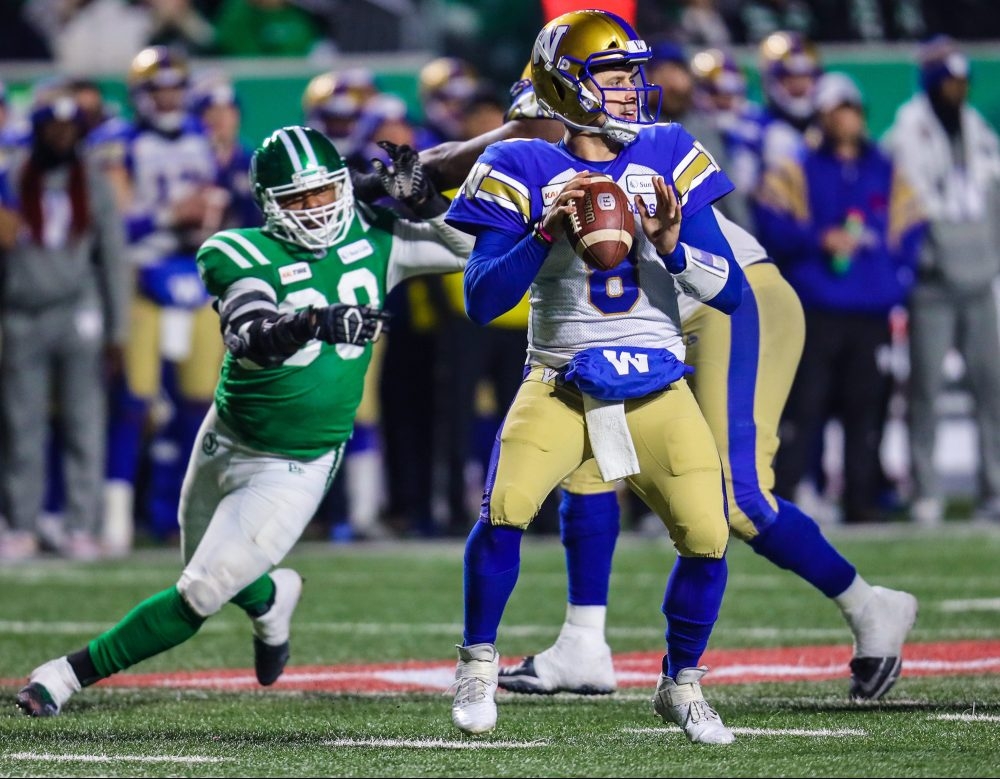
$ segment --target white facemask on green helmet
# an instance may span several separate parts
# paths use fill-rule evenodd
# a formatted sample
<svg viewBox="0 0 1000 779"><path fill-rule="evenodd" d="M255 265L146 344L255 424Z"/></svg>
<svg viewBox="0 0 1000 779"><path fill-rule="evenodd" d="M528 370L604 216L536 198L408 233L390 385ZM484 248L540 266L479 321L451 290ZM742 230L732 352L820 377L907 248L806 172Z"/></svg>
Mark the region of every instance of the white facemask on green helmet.
<svg viewBox="0 0 1000 779"><path fill-rule="evenodd" d="M333 144L321 132L309 127L289 126L273 132L254 153L250 168L251 184L254 196L265 217L267 230L281 239L314 251L330 248L344 238L355 215L353 192L348 168ZM302 199L307 193L332 187L333 199L331 203L310 208L288 208L287 203Z"/></svg>

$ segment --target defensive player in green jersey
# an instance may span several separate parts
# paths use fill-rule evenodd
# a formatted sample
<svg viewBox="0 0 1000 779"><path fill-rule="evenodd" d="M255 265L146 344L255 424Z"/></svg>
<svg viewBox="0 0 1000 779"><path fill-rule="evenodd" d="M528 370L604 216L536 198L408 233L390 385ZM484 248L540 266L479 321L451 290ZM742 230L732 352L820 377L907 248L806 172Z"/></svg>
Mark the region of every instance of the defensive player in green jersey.
<svg viewBox="0 0 1000 779"><path fill-rule="evenodd" d="M185 567L177 583L139 604L116 625L78 651L39 665L16 697L21 710L32 716L54 716L79 689L187 640L228 601L237 604L251 617L257 681L266 686L278 680L289 657L289 623L301 592L302 578L290 568L271 570L288 553L315 512L339 466L360 398L372 348L383 328L382 303L391 287L413 274L461 270L471 247L471 238L445 225L441 215L420 223L403 220L390 211L354 203L348 169L330 141L314 129L287 126L274 132L253 154L250 180L266 221L264 228L221 231L205 242L198 253L199 269L208 290L215 298L227 351L212 407L203 424L190 459L181 498L180 519ZM435 199L412 151L385 174L419 215L428 216Z"/></svg>

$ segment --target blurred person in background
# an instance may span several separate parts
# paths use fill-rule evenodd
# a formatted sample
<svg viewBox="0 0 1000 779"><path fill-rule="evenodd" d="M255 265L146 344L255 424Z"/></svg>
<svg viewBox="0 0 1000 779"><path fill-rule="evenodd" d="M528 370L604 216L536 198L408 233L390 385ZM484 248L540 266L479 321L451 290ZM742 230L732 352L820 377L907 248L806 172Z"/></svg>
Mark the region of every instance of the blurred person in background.
<svg viewBox="0 0 1000 779"><path fill-rule="evenodd" d="M935 0L894 0L890 2L875 0L810 0L815 22L813 29L817 39L825 41L860 41L871 42L919 38L929 29L924 17L925 10L929 9ZM952 16L965 17L969 14L970 2L962 2L962 13L953 13ZM939 25L933 29L942 29Z"/></svg>
<svg viewBox="0 0 1000 779"><path fill-rule="evenodd" d="M152 27L151 13L144 3L133 3L126 0L32 0L24 6L24 17L45 39L58 69L61 74L88 76L99 72L108 73L121 72L127 68L135 52L147 44Z"/></svg>
<svg viewBox="0 0 1000 779"><path fill-rule="evenodd" d="M436 474L447 469L442 459L449 457L438 444L447 426L438 426L438 378L443 362L450 358L441 345L442 333L449 309L448 299L440 277L412 278L397 287L386 301L386 309L394 315L391 335L387 338L379 387L379 398L386 470L389 524L402 532L422 537L436 536L442 532L440 511L435 499ZM442 142L462 139L466 109L482 83L475 71L466 61L452 57L438 57L423 66L418 75L418 91L425 123L416 130L415 149L420 150Z"/></svg>
<svg viewBox="0 0 1000 779"><path fill-rule="evenodd" d="M698 46L724 47L730 45L732 38L730 31L722 15L718 9L716 0L683 0L683 5L678 22L679 31L685 42L691 45Z"/></svg>
<svg viewBox="0 0 1000 779"><path fill-rule="evenodd" d="M212 50L215 37L215 30L212 24L202 13L196 0L141 0L142 4L149 8L151 20L151 28L145 43L149 45L163 45L182 49L191 56L207 54Z"/></svg>
<svg viewBox="0 0 1000 779"><path fill-rule="evenodd" d="M131 520L137 513L144 516L154 537L165 539L177 533L177 507L185 457L211 399L223 351L209 297L197 273L193 254L202 240L222 224L231 197L217 184L218 168L212 146L200 124L188 113L189 68L184 55L164 47L149 47L136 54L128 75L129 97L136 115L133 122L115 123L89 140L114 188L126 224L130 259L137 275L124 376L113 391L106 500L108 522L122 551L129 548ZM150 450L151 469L143 507L135 511L135 487L148 424L173 426L164 443ZM156 400L157 418L149 416Z"/></svg>
<svg viewBox="0 0 1000 779"><path fill-rule="evenodd" d="M115 111L106 104L102 90L97 82L88 78L74 78L69 80L68 87L75 99L80 110L86 138L88 138L100 128L112 121L119 121Z"/></svg>
<svg viewBox="0 0 1000 779"><path fill-rule="evenodd" d="M7 124L9 112L8 98L6 84L0 79L0 131L1 133Z"/></svg>
<svg viewBox="0 0 1000 779"><path fill-rule="evenodd" d="M752 216L748 201L754 193L759 173L758 149L761 132L763 107L747 99L747 85L744 73L731 54L721 49L714 48L697 51L690 59L690 68L694 81L694 106L708 118L721 138L724 154L719 162L737 188L723 201L742 201L739 205L730 205L730 218L749 230L752 225Z"/></svg>
<svg viewBox="0 0 1000 779"><path fill-rule="evenodd" d="M66 511L64 544L58 551L73 559L94 559L100 556L102 476L106 441L105 359L108 367L119 365L127 324L127 279L122 222L107 181L80 151L85 131L83 116L70 90L47 90L37 95L31 110L30 144L13 155L8 172L6 200L0 207L8 212L0 221L0 241L6 248L2 301L3 350L0 359L0 404L3 413L4 445L3 494L11 530L0 537L0 559L11 561L32 558L38 551L37 523L43 507L50 400L55 400L63 448ZM16 235L9 233L12 213L17 224Z"/></svg>
<svg viewBox="0 0 1000 779"><path fill-rule="evenodd" d="M736 41L755 45L777 31L787 31L805 36L813 36L816 27L814 16L809 0L720 0L720 9L734 34Z"/></svg>
<svg viewBox="0 0 1000 779"><path fill-rule="evenodd" d="M26 11L28 6L36 2L36 0L7 0L3 6L3 22L0 26L0 61L45 60L51 60L52 53L43 33L28 17Z"/></svg>
<svg viewBox="0 0 1000 779"><path fill-rule="evenodd" d="M526 342L529 306L527 298L485 327L474 324L466 313L462 274L451 274L441 278L447 302L442 324L437 413L440 434L438 448L444 471L443 485L446 502L444 532L451 536L467 536L481 500L490 454L500 421L513 400L521 381L526 359ZM506 110L485 83L467 108L460 140L469 140L499 129L504 123ZM556 530L555 505L550 501L541 511L537 521L542 533ZM515 84L515 101L520 93Z"/></svg>
<svg viewBox="0 0 1000 779"><path fill-rule="evenodd" d="M304 119L307 125L323 133L332 140L339 153L347 159L354 155L354 128L366 103L378 93L373 72L365 68L351 68L339 71L329 71L317 75L310 80L303 94L302 103ZM369 164L365 158L363 168Z"/></svg>
<svg viewBox="0 0 1000 779"><path fill-rule="evenodd" d="M913 283L917 255L924 232L921 208L899 167L868 138L862 96L856 84L843 73L828 73L821 77L814 93L820 144L767 170L760 195L757 222L759 236L801 299L806 317L805 347L780 428L781 447L775 463L775 493L792 500L819 446L826 422L838 409L844 428L843 520L852 523L885 519L877 504L884 409L891 389L891 377L879 366L879 353L889 347L889 311L905 303Z"/></svg>
<svg viewBox="0 0 1000 779"><path fill-rule="evenodd" d="M453 57L438 57L423 66L418 75L419 100L424 114L424 123L418 142L418 150L446 141L462 139L465 112L472 99L480 90L481 81L474 67L463 60Z"/></svg>
<svg viewBox="0 0 1000 779"><path fill-rule="evenodd" d="M420 451L419 458L430 460L429 442L404 437L401 444L395 429L411 430L413 423L408 414L395 417L396 405L391 404L386 417L382 410L382 393L392 393L383 384L383 362L395 331L373 347L372 362L366 377L362 400L355 417L353 433L345 448L343 467L334 484L325 507L331 516L330 538L335 542L375 540L390 536L391 530L382 522L382 513L386 506L386 492L390 505L399 506L398 493L391 485L400 468L395 457L407 457L406 451ZM396 95L381 93L366 95L362 91L359 96L360 110L352 124L345 146L353 150L347 160L353 172L372 171L372 160L377 159L385 165L390 165L390 156L381 143L413 147L417 130L409 118L407 104ZM384 196L379 203L405 214L412 214L404 204ZM414 382L414 378L399 378L401 391ZM387 298L387 307L393 306L395 294Z"/></svg>
<svg viewBox="0 0 1000 779"><path fill-rule="evenodd" d="M10 206L13 202L8 171L7 126L8 112L6 84L0 80L0 205L0 256L0 289L2 289L4 269L6 263L5 252L12 248L16 239L19 220L16 213ZM0 488L0 535L9 529L5 517L3 492ZM5 435L3 427L2 415L0 415L0 471L3 471L3 442ZM2 331L0 331L0 353L2 353Z"/></svg>
<svg viewBox="0 0 1000 779"><path fill-rule="evenodd" d="M378 143L385 141L400 146L404 145L414 147L417 139L417 130L409 115L409 109L405 101L396 95L385 93L376 93L362 103L362 107L351 129L346 146L352 150L347 158L352 170L371 170L371 160L378 158L387 164L389 160L387 153Z"/></svg>
<svg viewBox="0 0 1000 779"><path fill-rule="evenodd" d="M948 351L956 347L962 355L969 387L974 398L979 451L978 515L1000 521L1000 352L994 284L1000 272L1000 146L996 132L968 101L970 63L949 38L939 37L924 43L919 54L920 91L900 107L884 140L897 165L913 183L918 199L930 219L928 239L922 250L909 311L910 367L909 412L910 454L913 482L912 519L920 525L938 525L944 516L945 494L935 463L937 413L935 405L944 387L943 362Z"/></svg>
<svg viewBox="0 0 1000 779"><path fill-rule="evenodd" d="M249 164L253 151L243 144L240 137L242 114L241 104L233 84L224 74L210 73L198 78L192 88L190 99L192 113L200 122L212 147L217 167L216 184L229 193L230 201L222 221L223 227L251 227L260 225L262 217L253 197L249 176Z"/></svg>
<svg viewBox="0 0 1000 779"><path fill-rule="evenodd" d="M213 43L213 52L222 56L243 57L325 57L329 44L325 39L323 25L317 17L290 0L222 0L214 20L215 32Z"/></svg>
<svg viewBox="0 0 1000 779"><path fill-rule="evenodd" d="M747 176L753 188L758 187L765 170L795 156L802 146L806 132L814 117L814 93L816 82L822 72L818 51L812 43L797 32L780 31L766 37L757 49L764 103L763 110L751 116L759 125L752 154L756 170Z"/></svg>

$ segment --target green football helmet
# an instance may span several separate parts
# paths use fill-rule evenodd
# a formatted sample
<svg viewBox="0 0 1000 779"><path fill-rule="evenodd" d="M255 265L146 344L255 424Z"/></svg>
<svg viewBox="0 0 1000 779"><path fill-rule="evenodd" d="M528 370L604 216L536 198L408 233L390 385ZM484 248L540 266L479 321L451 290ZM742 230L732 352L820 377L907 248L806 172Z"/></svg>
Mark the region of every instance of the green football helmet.
<svg viewBox="0 0 1000 779"><path fill-rule="evenodd" d="M250 163L250 179L254 197L265 217L267 231L282 239L312 250L327 249L343 239L355 215L353 192L348 168L331 141L314 128L289 125L275 131L255 150ZM281 204L305 193L333 186L335 198L330 204L307 209L288 209Z"/></svg>

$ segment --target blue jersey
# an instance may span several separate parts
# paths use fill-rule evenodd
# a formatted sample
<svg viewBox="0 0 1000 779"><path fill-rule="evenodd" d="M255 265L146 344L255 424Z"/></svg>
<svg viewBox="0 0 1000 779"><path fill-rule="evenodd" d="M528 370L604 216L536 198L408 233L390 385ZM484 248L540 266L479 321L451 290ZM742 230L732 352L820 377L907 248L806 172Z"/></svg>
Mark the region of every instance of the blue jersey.
<svg viewBox="0 0 1000 779"><path fill-rule="evenodd" d="M679 124L647 126L612 160L599 163L574 156L562 142L555 144L537 139L505 141L489 146L474 166L448 213L448 222L472 234L492 229L515 235L525 235L575 174L589 170L609 176L626 192L634 213L633 197L638 194L652 211L656 206L653 178L662 175L677 191L685 217L692 216L732 190L733 185L704 148ZM637 222L633 247L626 260L612 271L594 271L576 256L565 238L555 244L530 287L529 356L534 361L560 369L580 350L603 346L629 346L670 349L678 358L683 358L676 293L672 277Z"/></svg>
<svg viewBox="0 0 1000 779"><path fill-rule="evenodd" d="M806 308L838 312L885 314L894 306L904 303L914 279L918 255L924 232L924 218L913 191L888 158L874 143L867 143L856 160L842 160L826 145L803 152L766 172L756 217L761 241L770 250ZM859 242L852 256L834 258L822 249L822 236L832 228L857 229Z"/></svg>
<svg viewBox="0 0 1000 779"><path fill-rule="evenodd" d="M142 266L155 264L172 255L193 254L205 235L195 227L178 229L161 226L174 203L216 182L217 166L210 144L199 123L190 117L176 135L166 135L144 126L121 120L109 122L99 128L88 139L88 144L105 167L123 166L127 170L131 184L131 202L125 217L133 263Z"/></svg>
<svg viewBox="0 0 1000 779"><path fill-rule="evenodd" d="M255 227L263 224L263 216L253 196L249 175L249 168L252 151L238 142L231 157L225 164L217 159L218 168L216 185L228 191L232 199L225 220L225 227Z"/></svg>

